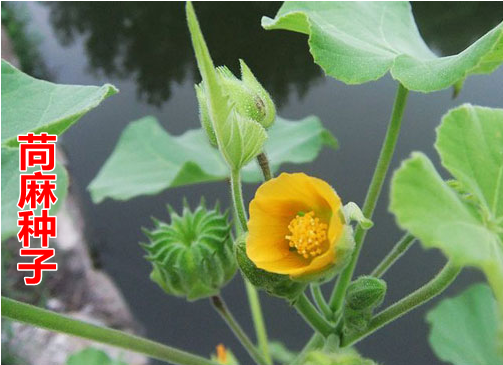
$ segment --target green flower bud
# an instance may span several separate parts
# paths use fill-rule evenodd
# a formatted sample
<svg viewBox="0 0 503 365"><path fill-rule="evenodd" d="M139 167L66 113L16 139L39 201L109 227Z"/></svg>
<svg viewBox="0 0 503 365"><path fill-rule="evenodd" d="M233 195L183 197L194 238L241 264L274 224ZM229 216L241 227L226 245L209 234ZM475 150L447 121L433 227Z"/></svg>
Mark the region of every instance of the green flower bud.
<svg viewBox="0 0 503 365"><path fill-rule="evenodd" d="M346 306L357 311L361 310L372 309L381 304L384 298L387 288L386 282L384 280L370 276L361 276L350 284L346 292Z"/></svg>
<svg viewBox="0 0 503 365"><path fill-rule="evenodd" d="M199 115L201 124L203 127L212 146L217 147L217 140L212 124L209 113L207 101L203 83L195 85L195 89L198 102L199 106Z"/></svg>
<svg viewBox="0 0 503 365"><path fill-rule="evenodd" d="M258 81L243 60L240 60L241 72L241 80L234 76L230 70L226 66L216 67L220 76L220 80L224 91L240 114L249 118L259 123L265 128L269 128L274 122L276 114L275 106L269 94Z"/></svg>
<svg viewBox="0 0 503 365"><path fill-rule="evenodd" d="M319 350L312 351L306 355L305 362L304 360L303 365L377 365L374 361L362 357L357 351L352 348L344 348L334 352L327 352Z"/></svg>
<svg viewBox="0 0 503 365"><path fill-rule="evenodd" d="M287 299L291 302L295 302L299 295L303 293L307 284L298 282L292 281L288 275L282 275L268 272L264 270L257 268L253 262L248 257L246 253L246 234L242 234L237 240L235 246L235 253L238 264L244 276L256 287L264 290L271 295Z"/></svg>
<svg viewBox="0 0 503 365"><path fill-rule="evenodd" d="M153 270L150 277L155 282L168 294L186 298L190 301L216 295L225 284L234 276L237 266L233 252L231 226L228 221L228 213L220 214L218 205L209 211L205 206L203 199L195 211L191 211L185 201L182 216L178 215L172 208L168 206L171 222L168 224L154 219L155 229L144 231L151 243L142 245L147 252L146 258L153 264Z"/></svg>

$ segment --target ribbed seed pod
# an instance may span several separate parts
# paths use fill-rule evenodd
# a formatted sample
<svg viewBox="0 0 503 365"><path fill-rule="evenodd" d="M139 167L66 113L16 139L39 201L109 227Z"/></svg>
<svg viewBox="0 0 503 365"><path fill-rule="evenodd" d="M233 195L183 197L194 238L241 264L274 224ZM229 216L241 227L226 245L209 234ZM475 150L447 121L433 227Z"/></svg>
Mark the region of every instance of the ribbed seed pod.
<svg viewBox="0 0 503 365"><path fill-rule="evenodd" d="M168 205L171 223L169 224L154 219L155 228L151 230L144 229L144 233L149 239L151 243L142 245L147 252L146 258L153 264L153 270L150 277L155 282L168 294L186 298L191 301L217 294L220 290L235 274L237 266L233 251L233 247L230 223L228 221L228 212L221 214L218 205L210 210L206 209L203 199L195 211L191 211L184 201L183 215L179 215Z"/></svg>

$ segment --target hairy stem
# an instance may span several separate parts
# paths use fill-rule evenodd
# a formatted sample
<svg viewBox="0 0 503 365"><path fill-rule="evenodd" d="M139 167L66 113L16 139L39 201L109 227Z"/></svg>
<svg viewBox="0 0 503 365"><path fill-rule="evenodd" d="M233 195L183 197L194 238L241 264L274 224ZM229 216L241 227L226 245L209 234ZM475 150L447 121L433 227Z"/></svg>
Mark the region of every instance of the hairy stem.
<svg viewBox="0 0 503 365"><path fill-rule="evenodd" d="M245 280L246 289L255 329L258 345L268 365L272 364L272 359L270 355L266 328L264 319L257 290L252 284ZM236 213L241 229L237 229L239 231L247 232L247 217L242 194L240 175L239 171L231 171L231 189L233 201Z"/></svg>
<svg viewBox="0 0 503 365"><path fill-rule="evenodd" d="M387 270L409 249L415 240L415 237L408 233L407 233L397 242L393 248L383 260L378 265L372 272L370 275L378 278L382 277Z"/></svg>
<svg viewBox="0 0 503 365"><path fill-rule="evenodd" d="M272 364L272 359L270 353L267 333L261 307L259 295L257 289L247 280L245 280L246 289L251 312L254 324L258 345L267 363L268 364Z"/></svg>
<svg viewBox="0 0 503 365"><path fill-rule="evenodd" d="M231 171L231 180L230 178L231 186L231 191L235 209L239 222L241 226L241 230L245 232L247 231L247 216L242 195L241 181L240 178L240 170Z"/></svg>
<svg viewBox="0 0 503 365"><path fill-rule="evenodd" d="M268 159L264 151L257 156L257 160L262 171L265 182L269 180L273 177L272 176Z"/></svg>
<svg viewBox="0 0 503 365"><path fill-rule="evenodd" d="M222 297L218 296L211 297L211 302L216 310L221 316L250 355L257 364L264 365L268 365L268 363L263 356L248 337L244 331L234 317L230 312L227 307Z"/></svg>
<svg viewBox="0 0 503 365"><path fill-rule="evenodd" d="M341 344L343 347L350 346L371 334L388 323L402 316L413 309L430 300L444 291L455 279L461 270L461 268L448 262L444 267L431 281L399 301L374 316L370 322L368 327L365 331L342 338Z"/></svg>
<svg viewBox="0 0 503 365"><path fill-rule="evenodd" d="M312 283L310 286L312 295L316 305L323 315L329 320L331 320L333 316L333 314L329 306L324 297L319 284L317 283Z"/></svg>
<svg viewBox="0 0 503 365"><path fill-rule="evenodd" d="M365 200L362 211L366 218L371 219L381 191L390 163L392 159L399 133L408 95L408 90L401 84L399 84L396 94L391 117L384 141L381 150L377 163ZM355 248L350 262L342 272L338 280L329 304L335 313L340 309L343 303L346 290L353 276L354 270L367 232L358 225L355 234Z"/></svg>
<svg viewBox="0 0 503 365"><path fill-rule="evenodd" d="M52 331L59 332L87 339L121 348L146 355L152 358L168 362L169 363L183 365L218 365L217 363L196 355L168 346L137 336L116 330L91 324L78 320L73 319L63 315L27 304L16 301L2 296L1 303L1 310L2 316L14 320Z"/></svg>
<svg viewBox="0 0 503 365"><path fill-rule="evenodd" d="M334 328L323 317L316 309L306 296L305 294L302 294L294 305L297 310L310 326L317 332L326 337L330 334L334 332Z"/></svg>

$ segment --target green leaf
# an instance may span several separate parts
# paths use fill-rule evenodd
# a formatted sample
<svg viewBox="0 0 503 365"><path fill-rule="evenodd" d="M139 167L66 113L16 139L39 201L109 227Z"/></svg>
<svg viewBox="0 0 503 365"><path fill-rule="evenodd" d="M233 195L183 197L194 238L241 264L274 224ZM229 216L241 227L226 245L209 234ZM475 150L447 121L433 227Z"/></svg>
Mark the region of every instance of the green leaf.
<svg viewBox="0 0 503 365"><path fill-rule="evenodd" d="M58 135L62 133L86 113L97 106L106 98L118 92L114 86L107 84L101 87L89 86L60 85L36 79L21 72L6 61L2 60L2 85L1 89L2 101L1 111L2 115L2 145L17 146L17 135L32 132L38 133L45 132Z"/></svg>
<svg viewBox="0 0 503 365"><path fill-rule="evenodd" d="M69 356L67 360L66 365L128 365L125 362L111 359L104 351L95 348L89 347L80 351Z"/></svg>
<svg viewBox="0 0 503 365"><path fill-rule="evenodd" d="M188 24L199 70L203 80L203 85L208 103L208 110L218 144L219 149L231 170L238 170L262 151L264 143L267 138L267 134L262 126L257 122L241 115L231 108L231 104L229 99L224 92L197 20L192 4L187 1L186 10Z"/></svg>
<svg viewBox="0 0 503 365"><path fill-rule="evenodd" d="M474 194L487 213L492 215L493 220L503 216L503 109L496 109L472 106L467 104L452 110L443 118L441 126L437 129L437 138L436 147L442 159L442 165L446 167L457 180L463 185L464 189Z"/></svg>
<svg viewBox="0 0 503 365"><path fill-rule="evenodd" d="M435 353L442 361L449 362L455 365L503 365L503 358L498 355L496 347L497 319L496 304L490 289L486 284L477 284L472 286L457 297L444 300L426 315L431 328L429 342Z"/></svg>
<svg viewBox="0 0 503 365"><path fill-rule="evenodd" d="M172 136L163 129L154 117L146 117L129 124L123 132L113 152L88 188L95 204L108 197L119 200L126 200L139 195L154 195L167 188L196 183L223 180L229 177L228 168L217 150L210 145L203 129L191 130L179 136ZM323 146L336 147L337 141L328 130L324 129L318 118L309 117L299 121L289 121L278 118L269 131L270 137L264 147L271 161L271 167L275 172L283 162L302 163L313 161ZM243 169L243 178L249 182L260 181L262 177L257 164L251 163Z"/></svg>
<svg viewBox="0 0 503 365"><path fill-rule="evenodd" d="M17 148L5 147L1 147L1 160L2 164L1 169L2 174L1 179L1 237L2 241L17 234L18 230L17 221L18 217L17 212L20 210L17 205L20 192L19 151ZM57 175L56 189L55 194L58 199L56 203L51 207L50 212L52 216L58 211L62 203L66 197L68 185L68 178L65 168L60 164L56 163L55 171L49 172ZM33 173L36 169L33 168L25 173ZM39 214L36 210L35 215Z"/></svg>
<svg viewBox="0 0 503 365"><path fill-rule="evenodd" d="M278 116L273 125L268 131L269 137L265 144L264 148L270 163L271 172L276 173L282 163L295 163L299 164L313 161L324 146L336 149L338 148L338 142L331 132L324 128L318 117L310 116L298 121L289 121ZM242 170L242 177L244 182L256 182L262 180L262 174L255 164L250 164Z"/></svg>
<svg viewBox="0 0 503 365"><path fill-rule="evenodd" d="M446 57L438 57L427 47L418 31L412 15L410 4L406 2L285 2L274 19L262 17L262 26L266 29L283 29L303 33L309 36L309 46L315 62L329 75L348 84L359 84L379 79L389 71L393 77L410 90L429 92L443 89L455 84L459 87L462 80L473 74L486 74L495 70L503 61L503 22L494 28L461 53Z"/></svg>
<svg viewBox="0 0 503 365"><path fill-rule="evenodd" d="M442 164L459 180L447 184L437 172L429 159L423 154L415 153L395 172L392 181L390 210L394 213L400 226L419 238L424 246L440 248L454 263L464 266L476 266L484 272L497 298L500 315L500 333L503 353L503 221L500 214L502 186L499 180L503 161L503 151L501 143L503 127L503 110L477 107L465 105L451 111L444 117L438 130L436 147L442 158Z"/></svg>

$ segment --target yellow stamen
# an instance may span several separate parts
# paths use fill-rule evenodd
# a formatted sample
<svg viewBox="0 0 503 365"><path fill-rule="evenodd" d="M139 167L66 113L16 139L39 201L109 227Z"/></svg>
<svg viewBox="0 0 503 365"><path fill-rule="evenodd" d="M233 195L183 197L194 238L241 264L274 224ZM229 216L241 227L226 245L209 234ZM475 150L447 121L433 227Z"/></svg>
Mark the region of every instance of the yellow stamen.
<svg viewBox="0 0 503 365"><path fill-rule="evenodd" d="M223 364L227 364L227 354L226 349L224 345L220 343L216 346L217 354L217 359L219 363Z"/></svg>
<svg viewBox="0 0 503 365"><path fill-rule="evenodd" d="M327 238L327 224L320 222L319 218L315 217L315 213L311 211L301 216L299 213L287 226L291 234L284 237L290 241L289 246L296 249L299 254L306 258L317 256L323 252L322 246Z"/></svg>

